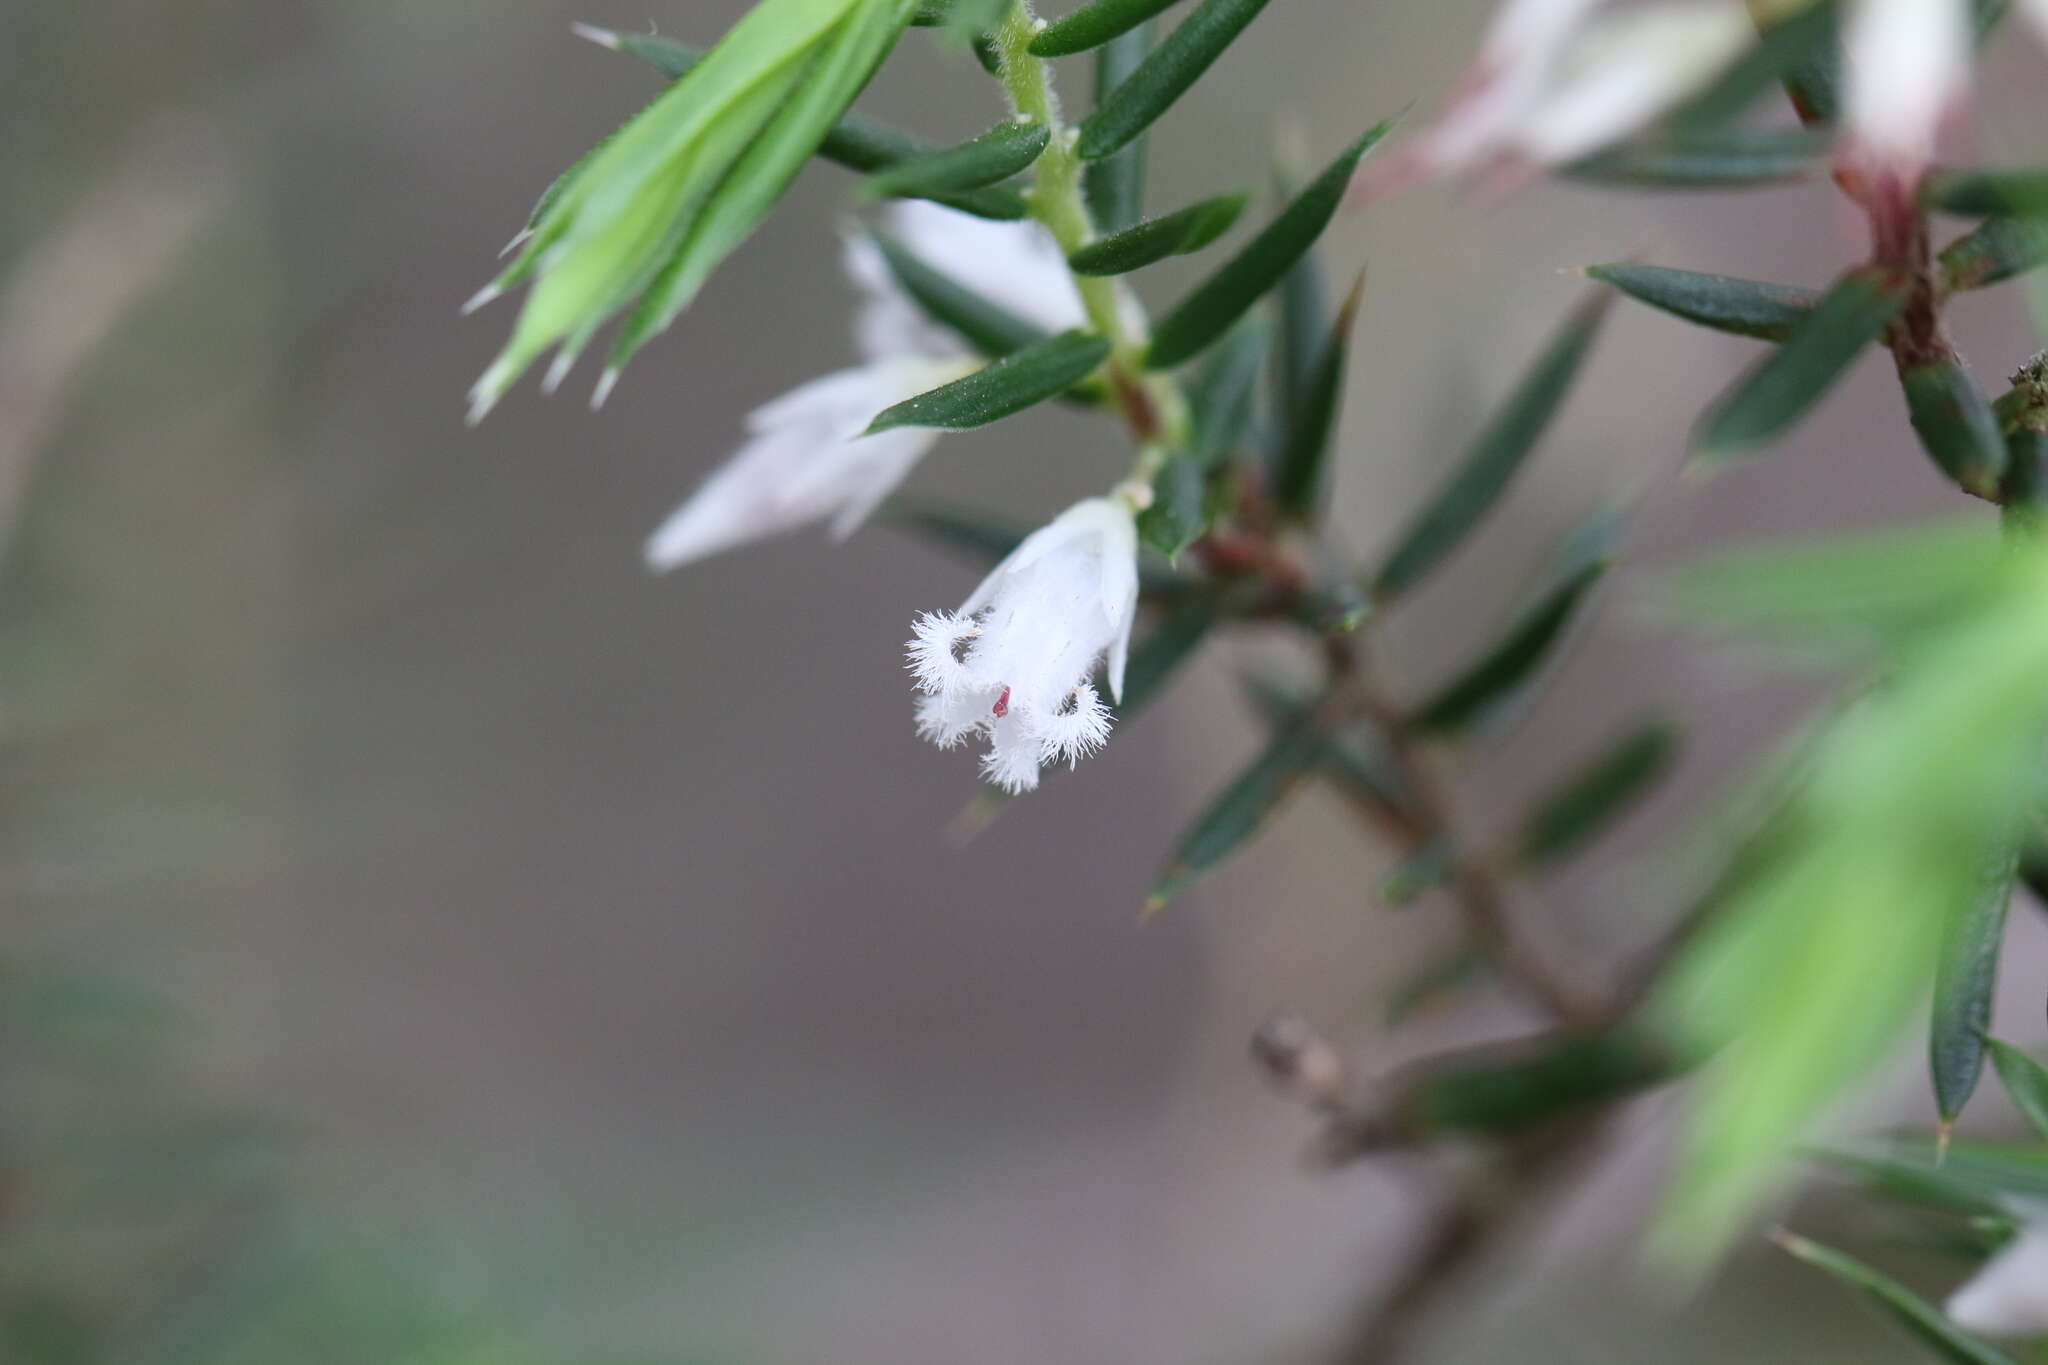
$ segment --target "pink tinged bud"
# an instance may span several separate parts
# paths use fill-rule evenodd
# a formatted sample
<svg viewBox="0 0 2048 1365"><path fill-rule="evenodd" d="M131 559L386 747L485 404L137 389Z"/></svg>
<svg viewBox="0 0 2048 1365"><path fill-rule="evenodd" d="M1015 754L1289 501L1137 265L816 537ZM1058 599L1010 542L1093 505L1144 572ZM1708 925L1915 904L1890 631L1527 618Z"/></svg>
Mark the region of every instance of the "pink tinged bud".
<svg viewBox="0 0 2048 1365"><path fill-rule="evenodd" d="M1912 188L1933 158L1940 127L1961 101L1969 76L1968 20L1962 0L1858 0L1843 37L1847 69L1846 120L1849 135L1843 156L1849 167L1880 187L1888 182Z"/></svg>

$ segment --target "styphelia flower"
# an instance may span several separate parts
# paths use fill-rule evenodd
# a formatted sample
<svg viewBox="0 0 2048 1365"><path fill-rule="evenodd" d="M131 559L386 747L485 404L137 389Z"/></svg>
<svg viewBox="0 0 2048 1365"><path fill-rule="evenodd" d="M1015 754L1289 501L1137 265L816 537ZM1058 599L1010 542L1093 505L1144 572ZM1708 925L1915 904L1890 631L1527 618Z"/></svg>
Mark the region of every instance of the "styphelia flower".
<svg viewBox="0 0 2048 1365"><path fill-rule="evenodd" d="M1950 1297L1945 1309L1949 1317L1965 1330L1996 1337L2026 1337L2048 1335L2048 1221L2035 1221Z"/></svg>
<svg viewBox="0 0 2048 1365"><path fill-rule="evenodd" d="M816 522L828 522L834 538L850 536L925 455L941 434L936 428L901 427L862 436L878 412L978 368L982 361L959 336L931 321L902 291L872 239L852 234L845 243L844 267L862 296L852 330L864 363L803 384L749 414L749 440L655 531L644 549L650 567L664 571L756 539ZM919 259L1053 333L1084 325L1084 311L1057 245L1037 223L986 221L918 200L893 205L884 226Z"/></svg>
<svg viewBox="0 0 2048 1365"><path fill-rule="evenodd" d="M1120 701L1138 595L1135 528L1131 508L1120 499L1101 496L1078 503L1017 545L956 612L931 612L918 619L907 657L918 689L917 722L921 736L946 749L977 736L988 740L981 767L988 780L1014 793L1036 787L1042 766L1063 760L1071 765L1102 746L1110 731L1111 717L1090 679L1104 659L1111 697Z"/></svg>
<svg viewBox="0 0 2048 1365"><path fill-rule="evenodd" d="M1370 198L1424 178L1464 175L1490 169L1560 165L1592 153L1630 134L1704 86L1755 39L1754 25L1740 0L1650 3L1599 14L1600 0L1505 0L1445 113L1395 155L1367 165L1355 185L1356 194Z"/></svg>
<svg viewBox="0 0 2048 1365"><path fill-rule="evenodd" d="M1933 158L1939 126L1959 105L1967 89L1970 60L1967 16L1963 0L1859 0L1843 33L1847 81L1845 112L1849 135L1843 151L1844 164L1862 174L1879 194L1903 202Z"/></svg>

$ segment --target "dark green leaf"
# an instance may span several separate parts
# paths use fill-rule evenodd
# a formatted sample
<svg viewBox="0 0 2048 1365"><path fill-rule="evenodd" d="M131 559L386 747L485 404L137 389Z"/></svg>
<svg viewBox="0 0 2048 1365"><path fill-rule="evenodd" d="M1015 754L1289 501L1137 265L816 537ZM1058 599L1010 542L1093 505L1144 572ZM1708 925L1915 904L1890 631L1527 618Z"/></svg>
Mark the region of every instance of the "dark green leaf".
<svg viewBox="0 0 2048 1365"><path fill-rule="evenodd" d="M868 178L865 189L873 197L925 197L982 188L1009 178L1030 166L1047 147L1051 132L1045 124L1008 121L967 142L906 159Z"/></svg>
<svg viewBox="0 0 2048 1365"><path fill-rule="evenodd" d="M1470 728L1500 702L1509 698L1534 674L1563 637L1579 603L1606 571L1606 561L1595 561L1564 580L1538 600L1493 648L1439 690L1413 716L1417 727L1439 734L1453 734Z"/></svg>
<svg viewBox="0 0 2048 1365"><path fill-rule="evenodd" d="M1952 290L1966 290L1988 286L2032 270L2048 262L2048 221L2008 216L1993 216L1946 248L1939 257L1946 284Z"/></svg>
<svg viewBox="0 0 2048 1365"><path fill-rule="evenodd" d="M1208 358L1191 387L1190 399L1194 431L1192 453L1204 468L1212 468L1241 445L1250 422L1258 373L1269 346L1269 328L1255 315L1242 320Z"/></svg>
<svg viewBox="0 0 2048 1365"><path fill-rule="evenodd" d="M1145 140L1141 135L1112 155L1088 162L1083 169L1083 191L1091 216L1100 231L1116 232L1140 220L1143 214L1143 193L1146 161ZM1097 51L1094 66L1094 103L1097 107L1138 68L1152 48L1155 25L1148 20L1112 40Z"/></svg>
<svg viewBox="0 0 2048 1365"><path fill-rule="evenodd" d="M1985 1041L2002 1084L2015 1107L2044 1139L2048 1139L2048 1070L2026 1053L2012 1045L1991 1037Z"/></svg>
<svg viewBox="0 0 2048 1365"><path fill-rule="evenodd" d="M1921 199L1929 207L1960 215L2007 214L2031 218L2048 215L2048 168L1948 169L1932 171L1922 182Z"/></svg>
<svg viewBox="0 0 2048 1365"><path fill-rule="evenodd" d="M2003 848L1971 903L1949 923L1936 971L1929 1037L1930 1074L1939 1115L1946 1125L1959 1116L1977 1086L1985 1060L1985 1032L1989 1025L2017 852Z"/></svg>
<svg viewBox="0 0 2048 1365"><path fill-rule="evenodd" d="M933 144L873 119L850 112L843 115L818 146L818 155L860 173L874 173L942 149ZM671 79L680 77L703 55L701 50L662 36L585 28L577 30L608 47L640 58ZM932 197L939 203L979 217L1009 222L1026 217L1028 209L1018 192L1006 187L994 187Z"/></svg>
<svg viewBox="0 0 2048 1365"><path fill-rule="evenodd" d="M1109 276L1131 272L1173 255L1190 254L1203 248L1228 231L1240 214L1249 196L1242 192L1212 197L1187 208L1123 229L1075 252L1069 258L1069 265L1078 275Z"/></svg>
<svg viewBox="0 0 2048 1365"><path fill-rule="evenodd" d="M1586 267L1588 277L1610 284L1632 298L1686 320L1721 331L1779 342L1820 302L1821 293L1803 288L1629 262Z"/></svg>
<svg viewBox="0 0 2048 1365"><path fill-rule="evenodd" d="M1952 358L1904 369L1900 377L1913 427L1929 457L1963 489L1986 498L1996 498L2007 460L2006 441L1988 401L1962 363Z"/></svg>
<svg viewBox="0 0 2048 1365"><path fill-rule="evenodd" d="M2014 1199L2038 1202L2048 1198L2048 1148L2038 1143L1994 1143L1957 1141L1943 1150L1936 1143L1901 1144L1901 1149L1922 1159L1925 1164L1938 1167L1942 1174L1991 1198L2009 1202Z"/></svg>
<svg viewBox="0 0 2048 1365"><path fill-rule="evenodd" d="M1206 530L1207 479L1205 469L1195 455L1184 451L1169 456L1152 483L1153 501L1136 520L1140 542L1174 560Z"/></svg>
<svg viewBox="0 0 2048 1365"><path fill-rule="evenodd" d="M1561 172L1566 178L1598 184L1636 188L1715 189L1776 185L1807 178L1825 169L1828 140L1824 133L1804 128L1770 128L1726 127L1640 137L1569 165Z"/></svg>
<svg viewBox="0 0 2048 1365"><path fill-rule="evenodd" d="M1380 809L1406 813L1413 803L1382 740L1354 728L1324 735L1323 772L1353 794ZM1274 680L1254 675L1244 679L1248 701L1275 731L1307 720L1315 701Z"/></svg>
<svg viewBox="0 0 2048 1365"><path fill-rule="evenodd" d="M1322 755L1326 744L1312 712L1302 715L1278 731L1258 758L1223 789L1179 842L1167 866L1155 884L1146 902L1147 914L1158 911L1251 839Z"/></svg>
<svg viewBox="0 0 2048 1365"><path fill-rule="evenodd" d="M1694 130L1721 125L1738 116L1783 81L1795 86L1795 100L1803 105L1802 114L1809 122L1833 123L1836 101L1826 68L1835 50L1838 21L1837 6L1818 2L1767 29L1758 42L1724 72L1708 88L1685 103L1666 122L1675 129Z"/></svg>
<svg viewBox="0 0 2048 1365"><path fill-rule="evenodd" d="M1043 342L1047 336L1037 325L1019 317L924 262L902 244L880 232L872 236L895 280L915 304L934 320L949 328L982 355L998 358Z"/></svg>
<svg viewBox="0 0 2048 1365"><path fill-rule="evenodd" d="M1178 0L1094 0L1049 25L1028 46L1032 55L1044 58L1067 56L1098 47L1138 27L1173 5Z"/></svg>
<svg viewBox="0 0 2048 1365"><path fill-rule="evenodd" d="M1144 132L1203 74L1264 7L1268 0L1204 0L1080 125L1077 154L1089 160L1110 155Z"/></svg>
<svg viewBox="0 0 2048 1365"><path fill-rule="evenodd" d="M1156 696L1165 682L1190 660L1218 619L1212 604L1203 598L1191 597L1169 608L1150 632L1134 644L1126 668L1122 695L1114 707L1119 724L1127 724Z"/></svg>
<svg viewBox="0 0 2048 1365"><path fill-rule="evenodd" d="M952 10L951 0L921 0L910 21L913 27L941 27L948 21Z"/></svg>
<svg viewBox="0 0 2048 1365"><path fill-rule="evenodd" d="M1669 771L1678 749L1678 731L1667 723L1646 724L1620 738L1545 799L1524 827L1517 844L1517 855L1522 864L1538 866L1554 863L1583 846L1625 813Z"/></svg>
<svg viewBox="0 0 2048 1365"><path fill-rule="evenodd" d="M1510 397L1462 457L1457 468L1417 516L1373 579L1374 597L1391 598L1413 586L1453 550L1497 502L1547 428L1564 399L1589 350L1612 295L1601 290L1579 304Z"/></svg>
<svg viewBox="0 0 2048 1365"><path fill-rule="evenodd" d="M1857 1289L1937 1355L1958 1365L2016 1365L2011 1356L1965 1333L1936 1308L1893 1279L1848 1256L1795 1235L1780 1232L1774 1239L1788 1253Z"/></svg>
<svg viewBox="0 0 2048 1365"><path fill-rule="evenodd" d="M1361 301L1365 277L1361 274L1350 290L1325 341L1306 391L1287 414L1284 439L1271 470L1270 489L1277 511L1292 522L1313 520L1327 493L1329 463L1341 407L1350 336Z"/></svg>
<svg viewBox="0 0 2048 1365"><path fill-rule="evenodd" d="M1432 1067L1410 1094L1408 1108L1413 1131L1426 1135L1450 1133L1468 1136L1499 1137L1524 1133L1541 1124L1657 1086L1672 1078L1675 1065L1663 1046L1640 1031L1626 1030L1600 1035L1561 1035L1503 1049L1500 1057L1442 1069Z"/></svg>
<svg viewBox="0 0 2048 1365"><path fill-rule="evenodd" d="M1345 150L1240 252L1179 303L1157 326L1146 363L1153 368L1172 368L1194 357L1224 334L1310 250L1339 207L1358 160L1392 128L1392 120L1382 122Z"/></svg>
<svg viewBox="0 0 2048 1365"><path fill-rule="evenodd" d="M1970 1218L1997 1216L2000 1212L1999 1198L1953 1178L1947 1170L1929 1164L1853 1152L1815 1151L1807 1155L1859 1180L1870 1191L1923 1207Z"/></svg>
<svg viewBox="0 0 2048 1365"><path fill-rule="evenodd" d="M1773 440L1797 422L1825 393L1865 348L1878 339L1905 303L1909 286L1897 273L1880 267L1870 267L1846 273L1792 329L1780 346L1749 371L1705 415L1696 444L1708 458L1735 456Z"/></svg>
<svg viewBox="0 0 2048 1365"><path fill-rule="evenodd" d="M1110 342L1082 331L1069 331L1008 355L970 375L890 407L875 418L864 435L903 426L967 429L985 425L1054 397L1092 373L1110 355Z"/></svg>
<svg viewBox="0 0 2048 1365"><path fill-rule="evenodd" d="M1286 271L1278 288L1279 337L1274 356L1275 406L1290 412L1307 396L1323 344L1330 333L1332 320L1319 253L1311 247ZM1297 191L1281 180L1277 197L1284 201L1291 200Z"/></svg>

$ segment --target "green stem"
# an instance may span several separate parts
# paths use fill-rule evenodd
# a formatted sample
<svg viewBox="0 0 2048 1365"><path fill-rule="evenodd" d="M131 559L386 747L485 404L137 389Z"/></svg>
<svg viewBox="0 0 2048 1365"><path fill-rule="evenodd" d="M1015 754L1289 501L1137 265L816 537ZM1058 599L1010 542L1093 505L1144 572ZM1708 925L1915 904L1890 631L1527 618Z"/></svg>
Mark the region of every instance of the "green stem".
<svg viewBox="0 0 2048 1365"><path fill-rule="evenodd" d="M1064 124L1048 63L1027 50L1041 26L1026 0L1016 0L993 35L1000 58L999 79L1016 115L1045 125L1051 132L1050 143L1034 165L1034 184L1025 195L1034 217L1048 230L1064 254L1069 256L1096 240L1096 230L1083 193L1083 161L1074 153L1076 131ZM1092 327L1113 344L1108 364L1111 395L1140 443L1129 481L1147 486L1172 449L1185 446L1191 431L1186 401L1169 375L1145 370L1144 357L1149 341L1142 308L1120 278L1071 276Z"/></svg>

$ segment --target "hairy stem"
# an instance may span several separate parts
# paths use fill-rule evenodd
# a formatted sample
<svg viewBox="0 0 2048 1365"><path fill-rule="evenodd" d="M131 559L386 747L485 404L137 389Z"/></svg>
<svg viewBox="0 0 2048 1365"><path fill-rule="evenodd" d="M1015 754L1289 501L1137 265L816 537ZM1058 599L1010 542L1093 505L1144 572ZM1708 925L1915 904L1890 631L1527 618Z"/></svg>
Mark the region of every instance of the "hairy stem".
<svg viewBox="0 0 2048 1365"><path fill-rule="evenodd" d="M1000 59L1000 81L1013 110L1021 118L1044 124L1052 134L1046 149L1034 164L1034 184L1025 196L1033 214L1068 256L1096 240L1096 231L1083 191L1083 162L1075 153L1076 131L1064 123L1048 62L1029 53L1029 44L1042 26L1024 0L1011 7L993 36ZM1146 486L1172 449L1188 442L1190 421L1186 402L1170 376L1145 370L1144 359L1149 342L1142 309L1120 278L1071 276L1092 327L1113 344L1107 370L1112 397L1140 446L1129 480Z"/></svg>

